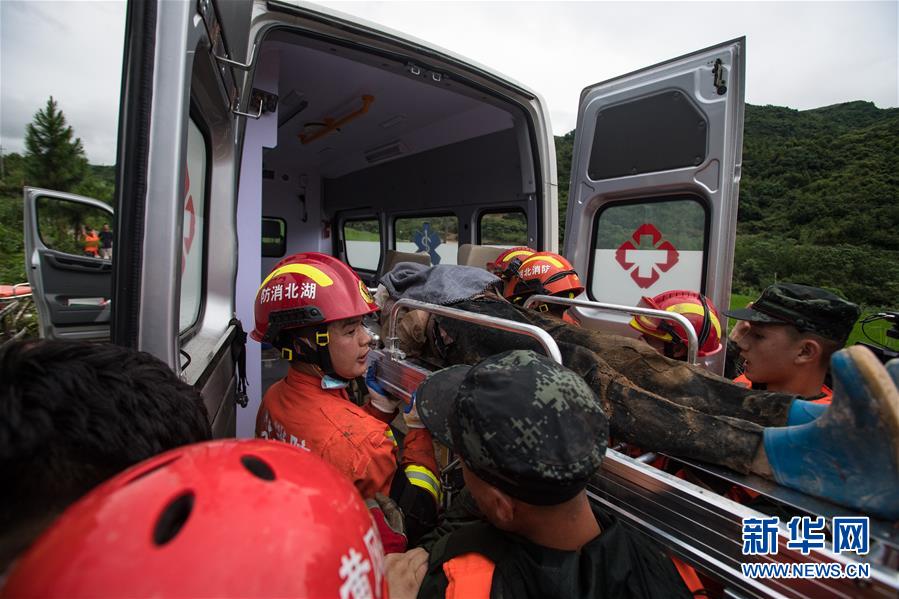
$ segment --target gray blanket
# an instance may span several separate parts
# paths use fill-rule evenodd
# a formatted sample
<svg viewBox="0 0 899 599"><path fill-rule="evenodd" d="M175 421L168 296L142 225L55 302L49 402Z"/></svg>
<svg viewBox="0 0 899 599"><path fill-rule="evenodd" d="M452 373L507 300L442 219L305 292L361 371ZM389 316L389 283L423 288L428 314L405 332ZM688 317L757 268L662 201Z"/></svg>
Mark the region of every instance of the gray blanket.
<svg viewBox="0 0 899 599"><path fill-rule="evenodd" d="M426 266L422 264L407 262L400 262L389 272L382 276L381 282L393 299L406 298L442 305L450 305L479 295L490 289L497 290L501 283L500 279L482 268L458 265L444 265Z"/></svg>

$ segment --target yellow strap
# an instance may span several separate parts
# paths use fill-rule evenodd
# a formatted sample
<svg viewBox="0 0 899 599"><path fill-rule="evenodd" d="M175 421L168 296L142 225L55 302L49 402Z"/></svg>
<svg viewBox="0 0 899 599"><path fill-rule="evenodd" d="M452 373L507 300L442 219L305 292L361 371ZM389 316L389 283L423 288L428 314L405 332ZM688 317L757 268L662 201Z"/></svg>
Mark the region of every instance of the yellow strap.
<svg viewBox="0 0 899 599"><path fill-rule="evenodd" d="M393 442L394 446L398 446L395 436L392 430L388 427L385 431L385 436Z"/></svg>
<svg viewBox="0 0 899 599"><path fill-rule="evenodd" d="M409 465L403 469L410 483L427 491L434 497L435 501L440 502L441 487L437 477L425 467L416 465Z"/></svg>

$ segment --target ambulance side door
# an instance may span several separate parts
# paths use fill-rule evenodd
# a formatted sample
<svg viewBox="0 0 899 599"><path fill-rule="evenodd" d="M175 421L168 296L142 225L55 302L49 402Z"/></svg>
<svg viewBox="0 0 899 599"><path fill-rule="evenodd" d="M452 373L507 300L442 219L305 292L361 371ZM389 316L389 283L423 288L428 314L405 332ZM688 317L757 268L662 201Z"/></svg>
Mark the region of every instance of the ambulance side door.
<svg viewBox="0 0 899 599"><path fill-rule="evenodd" d="M744 90L745 38L740 38L586 88L581 95L573 153L564 252L585 279L586 293L590 300L633 306L644 296L650 297L668 290L685 289L704 293L722 312L728 308L730 298L742 149ZM626 335L637 335L626 325L631 317L581 307L576 314L584 325ZM718 373L723 372L723 351L708 359L705 366ZM726 330L726 319L722 318L721 328Z"/></svg>
<svg viewBox="0 0 899 599"><path fill-rule="evenodd" d="M72 194L27 187L24 190L24 232L26 271L39 319L39 333L41 338L100 341L109 340L110 305L112 270L112 260L102 258L98 252L85 252L85 236L90 230L102 231L104 226L115 222L112 208L101 201Z"/></svg>
<svg viewBox="0 0 899 599"><path fill-rule="evenodd" d="M183 1L153 0L129 3L127 14L117 162L117 240L113 296L113 342L155 354L202 393L215 437L235 435L237 377L232 352L240 333L233 322L237 250L236 195L243 119L231 110L240 105L238 91L246 72L247 48L252 2Z"/></svg>

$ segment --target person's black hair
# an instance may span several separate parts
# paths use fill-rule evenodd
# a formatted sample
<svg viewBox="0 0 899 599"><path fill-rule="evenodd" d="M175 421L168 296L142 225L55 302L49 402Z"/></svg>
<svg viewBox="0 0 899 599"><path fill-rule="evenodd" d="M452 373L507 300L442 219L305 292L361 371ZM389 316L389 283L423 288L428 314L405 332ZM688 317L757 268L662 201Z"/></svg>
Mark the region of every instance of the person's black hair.
<svg viewBox="0 0 899 599"><path fill-rule="evenodd" d="M166 450L212 438L206 410L198 391L178 378L166 364L149 354L109 344L66 341L14 342L0 349L0 478L3 487L0 529L11 536L3 542L4 558L11 558L10 552L21 550L40 527L96 485L128 467Z"/></svg>

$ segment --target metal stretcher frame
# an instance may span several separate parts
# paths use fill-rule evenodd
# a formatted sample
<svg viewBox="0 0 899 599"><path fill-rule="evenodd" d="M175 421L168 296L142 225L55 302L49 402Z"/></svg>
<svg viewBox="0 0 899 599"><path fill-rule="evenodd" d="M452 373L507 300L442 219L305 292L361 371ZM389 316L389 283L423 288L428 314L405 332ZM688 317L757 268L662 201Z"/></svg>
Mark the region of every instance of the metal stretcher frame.
<svg viewBox="0 0 899 599"><path fill-rule="evenodd" d="M766 515L609 448L602 466L587 488L589 499L616 516L626 525L655 540L670 551L725 585L729 596L762 597L899 597L899 542L889 523L871 521L871 551L864 558L834 554L829 543L822 549L812 549L807 556L786 546L789 536L785 521L779 527L777 555L742 556L742 518L760 518ZM430 371L405 359L395 343L396 317L402 307L426 310L433 313L513 331L525 331L512 326L520 323L411 300L399 300L406 303L391 312L389 324L391 351L372 351L378 380L391 393L408 400ZM741 563L767 563L869 564L871 577L866 580L842 579L750 579L742 575ZM784 490L793 496L789 504L811 514L831 515L859 515L791 490ZM734 483L770 493L752 477L744 477L717 467L680 460ZM557 347L551 336L545 347ZM777 493L770 492L772 499L783 500Z"/></svg>
<svg viewBox="0 0 899 599"><path fill-rule="evenodd" d="M618 305L580 299L574 299L544 295L532 295L525 300L524 308L532 308L535 304L550 303L561 305L585 307L602 310L638 315L649 316L660 319L674 321L681 325L687 336L687 362L691 364L697 364L699 341L694 329L689 320L681 314L660 310L639 307Z"/></svg>

